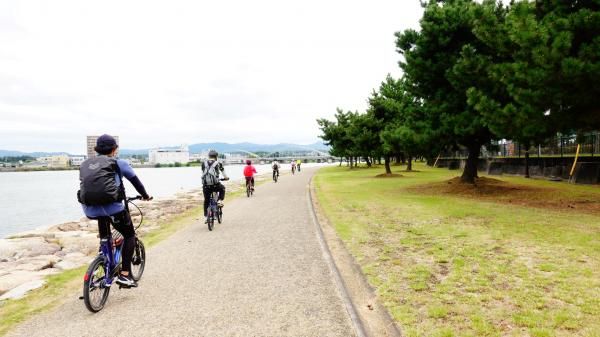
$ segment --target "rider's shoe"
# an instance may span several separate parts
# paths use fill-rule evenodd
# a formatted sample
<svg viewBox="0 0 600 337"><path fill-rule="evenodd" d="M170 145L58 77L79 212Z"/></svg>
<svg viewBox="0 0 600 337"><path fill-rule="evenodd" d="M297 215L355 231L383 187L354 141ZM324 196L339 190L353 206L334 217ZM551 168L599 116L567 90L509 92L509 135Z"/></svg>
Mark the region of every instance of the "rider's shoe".
<svg viewBox="0 0 600 337"><path fill-rule="evenodd" d="M126 276L121 274L117 277L116 282L116 283L124 287L130 288L132 287L136 287L139 285L131 278L132 277L128 275Z"/></svg>
<svg viewBox="0 0 600 337"><path fill-rule="evenodd" d="M223 200L218 200L217 203L218 207L224 207L224 203Z"/></svg>

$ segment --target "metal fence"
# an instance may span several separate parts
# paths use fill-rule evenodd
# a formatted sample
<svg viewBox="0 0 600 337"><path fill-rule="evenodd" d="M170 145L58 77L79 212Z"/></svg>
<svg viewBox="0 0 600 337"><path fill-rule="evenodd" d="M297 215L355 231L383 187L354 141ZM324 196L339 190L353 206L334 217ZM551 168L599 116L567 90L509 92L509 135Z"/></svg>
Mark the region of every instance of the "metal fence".
<svg viewBox="0 0 600 337"><path fill-rule="evenodd" d="M572 135L558 135L547 140L545 143L532 146L527 149L526 146L518 142L504 140L492 142L491 146L483 146L481 150L481 158L517 158L524 157L528 149L530 157L574 157L577 151L577 146L580 145L579 155L592 157L596 156L600 156L600 132L591 132L579 137ZM456 151L446 151L441 154L441 158L466 158L469 152L465 149L460 149Z"/></svg>

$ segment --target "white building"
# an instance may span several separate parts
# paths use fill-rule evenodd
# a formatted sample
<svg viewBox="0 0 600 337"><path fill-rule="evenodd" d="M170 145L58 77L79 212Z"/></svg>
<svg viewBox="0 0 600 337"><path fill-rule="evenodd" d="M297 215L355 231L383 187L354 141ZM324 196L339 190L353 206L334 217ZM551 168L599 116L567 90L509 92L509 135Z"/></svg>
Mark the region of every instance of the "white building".
<svg viewBox="0 0 600 337"><path fill-rule="evenodd" d="M86 158L85 156L70 156L71 166L81 166L81 165Z"/></svg>
<svg viewBox="0 0 600 337"><path fill-rule="evenodd" d="M149 162L153 164L176 164L174 163L186 164L190 161L190 157L189 150L187 146L181 146L180 148L170 149L165 149L161 148L153 149L149 151Z"/></svg>

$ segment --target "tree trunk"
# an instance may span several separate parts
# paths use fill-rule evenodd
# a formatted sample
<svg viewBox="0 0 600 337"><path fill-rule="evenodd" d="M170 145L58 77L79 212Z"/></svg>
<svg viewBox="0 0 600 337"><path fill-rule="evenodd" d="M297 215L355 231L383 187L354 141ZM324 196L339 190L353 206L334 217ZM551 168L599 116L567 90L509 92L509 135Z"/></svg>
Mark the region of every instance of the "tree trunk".
<svg viewBox="0 0 600 337"><path fill-rule="evenodd" d="M381 157L378 157L377 160L378 160L378 164L381 165L382 164L381 159Z"/></svg>
<svg viewBox="0 0 600 337"><path fill-rule="evenodd" d="M395 162L396 164L400 164L401 162L401 157L400 155L396 155L395 158Z"/></svg>
<svg viewBox="0 0 600 337"><path fill-rule="evenodd" d="M409 153L408 155L407 158L407 169L405 170L409 171L412 171L412 157Z"/></svg>
<svg viewBox="0 0 600 337"><path fill-rule="evenodd" d="M342 166L343 158L340 157L340 161L339 166L341 167Z"/></svg>
<svg viewBox="0 0 600 337"><path fill-rule="evenodd" d="M463 173L461 177L461 182L467 183L474 184L475 180L478 176L477 171L477 167L480 151L480 143L474 143L467 146L469 153Z"/></svg>
<svg viewBox="0 0 600 337"><path fill-rule="evenodd" d="M525 178L530 178L529 161L529 148L527 145L527 149L525 151Z"/></svg>
<svg viewBox="0 0 600 337"><path fill-rule="evenodd" d="M385 156L384 161L385 166L386 174L392 174L391 168L390 165L390 156Z"/></svg>
<svg viewBox="0 0 600 337"><path fill-rule="evenodd" d="M401 153L400 156L401 162L403 165L406 161L406 158L404 153Z"/></svg>

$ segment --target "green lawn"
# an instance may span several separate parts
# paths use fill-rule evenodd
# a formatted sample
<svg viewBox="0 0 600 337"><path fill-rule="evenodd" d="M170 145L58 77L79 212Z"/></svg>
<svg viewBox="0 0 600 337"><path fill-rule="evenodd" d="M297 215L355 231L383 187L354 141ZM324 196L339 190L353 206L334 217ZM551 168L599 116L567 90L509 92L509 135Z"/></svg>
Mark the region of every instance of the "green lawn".
<svg viewBox="0 0 600 337"><path fill-rule="evenodd" d="M417 165L418 172L402 172L401 166L394 169L404 177L394 178L375 178L384 168L349 170L346 166L321 169L315 180L319 201L331 223L356 259L382 302L407 336L600 336L600 213L595 212L600 203L600 186L579 186L513 177L504 179L506 189L518 191L523 186L532 188L526 194L515 193L511 196L467 194L461 196L435 191L460 172ZM571 199L578 202L571 208L567 205ZM431 183L435 188L416 187ZM529 199L539 201L528 206Z"/></svg>

